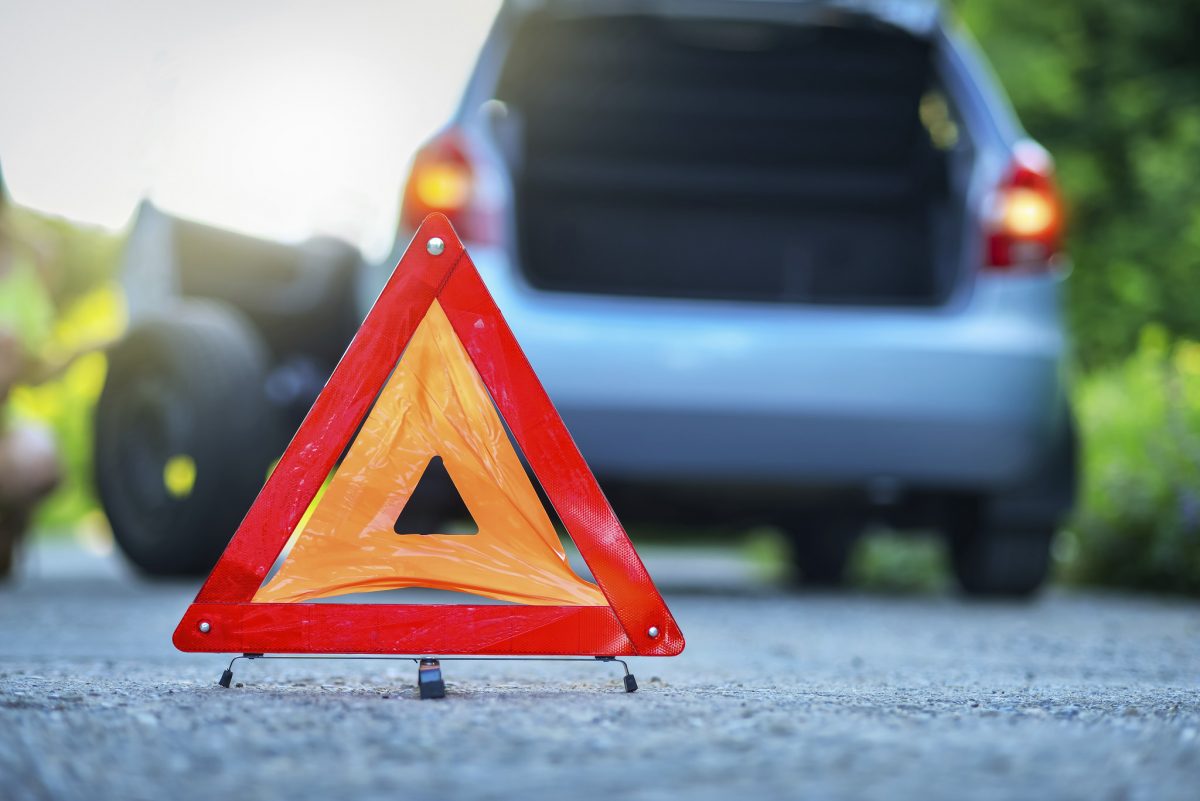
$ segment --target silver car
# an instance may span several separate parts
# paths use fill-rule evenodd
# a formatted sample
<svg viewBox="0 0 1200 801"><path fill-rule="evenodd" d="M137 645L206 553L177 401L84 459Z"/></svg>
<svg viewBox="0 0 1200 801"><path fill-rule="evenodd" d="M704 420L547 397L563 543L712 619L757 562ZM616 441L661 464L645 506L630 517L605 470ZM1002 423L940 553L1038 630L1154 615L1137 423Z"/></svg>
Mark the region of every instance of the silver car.
<svg viewBox="0 0 1200 801"><path fill-rule="evenodd" d="M610 2L512 0L500 12L454 119L417 154L405 193L398 249L428 211L450 215L585 456L624 519L704 523L771 522L788 531L801 575L814 584L839 581L856 534L871 520L946 533L959 582L971 594L1027 594L1046 576L1051 537L1074 499L1075 444L1062 366L1067 346L1058 304L1068 264L1061 249L1062 214L1048 154L1027 138L973 44L938 4L925 2L790 2L745 0ZM378 288L393 259L367 285Z"/></svg>

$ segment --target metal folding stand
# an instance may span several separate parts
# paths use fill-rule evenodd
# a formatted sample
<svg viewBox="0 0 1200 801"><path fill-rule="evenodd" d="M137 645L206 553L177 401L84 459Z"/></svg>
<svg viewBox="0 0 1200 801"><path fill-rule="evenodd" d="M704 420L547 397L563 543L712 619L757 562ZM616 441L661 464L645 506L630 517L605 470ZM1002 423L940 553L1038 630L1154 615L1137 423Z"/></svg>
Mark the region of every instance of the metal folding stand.
<svg viewBox="0 0 1200 801"><path fill-rule="evenodd" d="M440 663L437 659L424 658L419 661L418 680L419 695L422 700L441 698L445 698L445 685L442 675Z"/></svg>
<svg viewBox="0 0 1200 801"><path fill-rule="evenodd" d="M376 656L331 656L317 655L271 656L260 653L246 653L233 657L218 682L221 687L228 688L232 685L234 663L240 659L252 660L259 659L336 659L366 661L377 661L410 660L418 664L418 688L421 699L445 698L445 684L441 669L441 661L558 661L619 663L624 670L623 685L626 693L632 693L638 691L638 685L625 660L612 656L580 657L438 657Z"/></svg>

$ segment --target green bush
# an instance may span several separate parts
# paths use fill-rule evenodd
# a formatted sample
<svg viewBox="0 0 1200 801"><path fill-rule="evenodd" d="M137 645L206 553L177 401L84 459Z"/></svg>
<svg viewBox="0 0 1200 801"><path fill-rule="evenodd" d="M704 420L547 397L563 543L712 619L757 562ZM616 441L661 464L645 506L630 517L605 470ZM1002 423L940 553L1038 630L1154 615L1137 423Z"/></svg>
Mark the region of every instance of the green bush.
<svg viewBox="0 0 1200 801"><path fill-rule="evenodd" d="M857 544L848 566L848 577L853 586L879 592L898 594L929 593L944 590L950 583L950 575L943 543L935 536L908 536L885 530L868 531L866 537Z"/></svg>
<svg viewBox="0 0 1200 801"><path fill-rule="evenodd" d="M1074 581L1160 591L1200 594L1200 343L1182 340L1172 346L1163 327L1155 325L1144 328L1137 351L1123 363L1093 372L1078 382L1075 401L1083 439L1083 482L1080 504L1075 520L1063 536L1064 575Z"/></svg>

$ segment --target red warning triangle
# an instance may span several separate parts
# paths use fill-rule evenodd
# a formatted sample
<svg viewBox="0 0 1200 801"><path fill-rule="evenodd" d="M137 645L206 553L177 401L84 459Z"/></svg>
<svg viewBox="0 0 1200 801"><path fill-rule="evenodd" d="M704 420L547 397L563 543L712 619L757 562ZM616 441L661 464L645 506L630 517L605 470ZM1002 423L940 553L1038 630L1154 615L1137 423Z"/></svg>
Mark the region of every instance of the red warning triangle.
<svg viewBox="0 0 1200 801"><path fill-rule="evenodd" d="M438 213L426 218L364 323L174 634L179 650L201 652L669 656L683 651L683 636L448 220ZM440 457L479 528L473 536L396 532L396 522L432 459ZM414 586L454 589L510 602L506 604L359 604L307 602L339 594ZM596 580L594 585L576 575L504 429L504 423ZM304 514L343 453L345 458L305 524ZM294 546L269 582L263 583L294 532Z"/></svg>

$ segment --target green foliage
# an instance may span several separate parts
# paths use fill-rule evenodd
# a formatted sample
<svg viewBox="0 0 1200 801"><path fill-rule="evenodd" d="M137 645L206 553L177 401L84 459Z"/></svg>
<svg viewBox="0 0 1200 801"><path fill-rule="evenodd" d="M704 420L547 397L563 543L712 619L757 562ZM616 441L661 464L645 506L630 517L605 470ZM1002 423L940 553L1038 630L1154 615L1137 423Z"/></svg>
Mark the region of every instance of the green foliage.
<svg viewBox="0 0 1200 801"><path fill-rule="evenodd" d="M1060 181L1068 204L1069 248L1076 267L1070 282L1068 315L1082 366L1089 368L1117 361L1132 350L1144 324L1157 321L1172 335L1200 339L1200 191L1200 49L1195 42L1200 26L1200 0L1085 0L1057 4L1031 0L958 0L954 5L981 44L1028 131L1056 156Z"/></svg>
<svg viewBox="0 0 1200 801"><path fill-rule="evenodd" d="M1068 579L1150 590L1200 594L1200 343L1181 341L1170 347L1166 333L1159 325L1144 329L1138 351L1123 363L1096 371L1078 384L1076 402L1083 436L1084 478L1080 508L1073 526L1063 534L1062 554Z"/></svg>
<svg viewBox="0 0 1200 801"><path fill-rule="evenodd" d="M949 572L943 543L936 537L907 536L884 530L871 532L856 545L848 568L848 578L854 586L875 591L902 594L932 592L944 589L949 581Z"/></svg>

